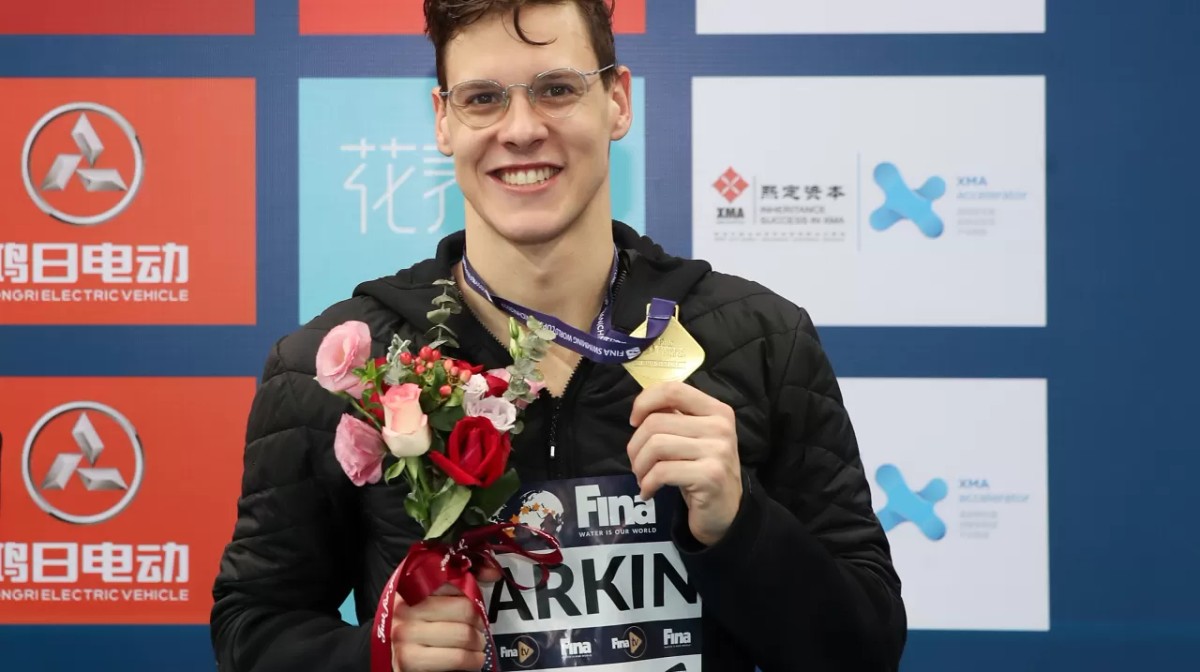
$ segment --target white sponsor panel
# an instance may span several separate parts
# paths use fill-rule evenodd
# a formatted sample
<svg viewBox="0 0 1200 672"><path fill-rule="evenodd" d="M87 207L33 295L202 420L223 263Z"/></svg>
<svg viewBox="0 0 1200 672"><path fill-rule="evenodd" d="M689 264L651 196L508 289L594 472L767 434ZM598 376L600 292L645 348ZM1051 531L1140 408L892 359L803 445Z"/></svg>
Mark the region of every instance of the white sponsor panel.
<svg viewBox="0 0 1200 672"><path fill-rule="evenodd" d="M1046 326L1045 177L1045 80L1041 77L987 77L696 78L693 82L693 256L711 261L718 269L758 281L806 308L820 326ZM756 100L752 121L730 123L743 117L745 100Z"/></svg>
<svg viewBox="0 0 1200 672"><path fill-rule="evenodd" d="M702 34L815 34L948 33L1042 33L1046 31L1045 0L907 0L903 2L892 0L738 0L696 0L697 33Z"/></svg>
<svg viewBox="0 0 1200 672"><path fill-rule="evenodd" d="M1043 379L883 379L845 378L840 380L847 408L854 423L874 505L890 541L896 569L902 581L910 628L918 630L1049 630L1049 575L1047 481L1047 382Z"/></svg>
<svg viewBox="0 0 1200 672"><path fill-rule="evenodd" d="M702 602L668 533L674 503L663 495L645 502L639 498L636 480L631 475L530 484L504 508L499 517L555 535L562 547L563 563L554 567L545 584L530 590L514 590L503 581L483 589L500 660L506 669L564 670L584 666L593 669L698 670L700 666ZM531 562L511 555L500 555L500 561L517 585L536 587L541 571Z"/></svg>

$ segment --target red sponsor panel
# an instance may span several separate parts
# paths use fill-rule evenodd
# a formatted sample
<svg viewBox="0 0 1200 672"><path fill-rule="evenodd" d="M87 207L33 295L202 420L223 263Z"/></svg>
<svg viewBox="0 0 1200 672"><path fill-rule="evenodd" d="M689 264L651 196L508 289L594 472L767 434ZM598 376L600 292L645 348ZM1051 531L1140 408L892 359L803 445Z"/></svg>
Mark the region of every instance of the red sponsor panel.
<svg viewBox="0 0 1200 672"><path fill-rule="evenodd" d="M231 538L239 492L245 421L257 384L254 378L0 378L0 388L9 391L0 413L0 624L207 624L221 551Z"/></svg>
<svg viewBox="0 0 1200 672"><path fill-rule="evenodd" d="M424 22L423 3L416 0L409 1L385 0L300 0L300 34L424 34ZM613 18L614 33L645 33L645 0L619 0Z"/></svg>
<svg viewBox="0 0 1200 672"><path fill-rule="evenodd" d="M0 34L93 34L194 35L213 34L250 35L255 31L254 0L205 0L201 2L187 2L163 0L123 0L119 2L100 2L96 0L56 0L50 3L25 0L3 0L0 4Z"/></svg>
<svg viewBox="0 0 1200 672"><path fill-rule="evenodd" d="M253 79L0 79L0 159L0 253L0 324L251 324L255 323L255 88Z"/></svg>

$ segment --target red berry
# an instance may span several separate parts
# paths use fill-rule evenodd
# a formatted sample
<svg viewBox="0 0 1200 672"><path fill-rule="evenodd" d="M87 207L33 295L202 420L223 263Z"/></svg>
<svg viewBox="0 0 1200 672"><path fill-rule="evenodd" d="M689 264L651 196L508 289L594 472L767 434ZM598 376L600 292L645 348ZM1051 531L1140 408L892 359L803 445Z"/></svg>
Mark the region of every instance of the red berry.
<svg viewBox="0 0 1200 672"><path fill-rule="evenodd" d="M456 366L452 366L449 368L449 372L450 376L454 377L459 375L460 371L458 367Z"/></svg>
<svg viewBox="0 0 1200 672"><path fill-rule="evenodd" d="M412 365L413 358L411 354L407 352L404 352L399 355L399 360L402 365L407 366Z"/></svg>
<svg viewBox="0 0 1200 672"><path fill-rule="evenodd" d="M418 363L415 368L415 372L419 375L423 375L425 372L425 365Z"/></svg>
<svg viewBox="0 0 1200 672"><path fill-rule="evenodd" d="M429 361L436 362L441 358L441 354L439 350L431 350L429 358Z"/></svg>
<svg viewBox="0 0 1200 672"><path fill-rule="evenodd" d="M421 360L428 361L432 361L431 356L433 351L427 346L423 346L419 351L418 355Z"/></svg>
<svg viewBox="0 0 1200 672"><path fill-rule="evenodd" d="M439 388L439 393L444 397L448 397L452 393L452 389L450 385L444 385Z"/></svg>

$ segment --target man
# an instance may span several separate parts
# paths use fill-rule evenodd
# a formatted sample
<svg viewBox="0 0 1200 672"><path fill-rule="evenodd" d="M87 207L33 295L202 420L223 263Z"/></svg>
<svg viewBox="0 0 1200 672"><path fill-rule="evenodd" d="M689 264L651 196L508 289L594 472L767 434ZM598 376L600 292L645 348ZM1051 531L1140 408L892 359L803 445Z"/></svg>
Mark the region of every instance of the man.
<svg viewBox="0 0 1200 672"><path fill-rule="evenodd" d="M222 672L367 669L370 620L382 586L421 531L404 513L402 488L382 484L356 489L338 466L331 445L343 404L313 382L314 353L327 330L351 318L370 324L378 356L393 332L423 344L437 279L456 278L466 310L450 322L462 347L448 354L494 368L511 362L505 349L508 315L463 281L464 246L475 273L498 295L587 332L602 309L610 310L613 327L627 334L646 319L646 306L654 297L677 302L680 321L705 350L705 364L684 383L666 383L643 390L622 366L595 362L557 342L542 364L548 388L526 412L526 429L514 440L513 461L524 481L634 473L646 498L665 487L676 488L684 504L672 524L673 541L703 602L704 670L895 670L905 641L906 616L886 539L873 512L852 428L835 379L807 313L756 284L714 272L704 262L674 258L610 217L609 143L621 139L631 126L630 70L616 64L610 20L603 0L425 0L428 31L435 46L439 86L433 93L439 149L454 158L457 179L466 199L465 232L443 239L435 258L355 289L354 295L279 342L271 353L249 418L239 522L221 563L212 615L213 642ZM403 672L479 669L484 663L481 627L466 599L446 589L417 606L395 603L392 665ZM338 606L353 589L363 626L349 627L338 617Z"/></svg>

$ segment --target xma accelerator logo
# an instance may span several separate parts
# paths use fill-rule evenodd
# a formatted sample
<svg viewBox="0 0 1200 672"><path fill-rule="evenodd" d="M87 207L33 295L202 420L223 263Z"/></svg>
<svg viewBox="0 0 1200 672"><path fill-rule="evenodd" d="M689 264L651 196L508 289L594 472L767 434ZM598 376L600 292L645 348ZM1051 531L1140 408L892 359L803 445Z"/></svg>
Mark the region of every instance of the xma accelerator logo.
<svg viewBox="0 0 1200 672"><path fill-rule="evenodd" d="M941 198L946 193L946 182L941 178L936 176L928 178L922 186L914 190L905 183L898 169L894 164L886 162L878 165L873 172L874 180L884 193L886 202L872 213L869 220L872 228L878 231L885 231L898 222L906 219L912 221L927 238L937 238L944 232L943 220L933 211L933 202Z"/></svg>
<svg viewBox="0 0 1200 672"><path fill-rule="evenodd" d="M887 505L876 513L886 533L902 523L911 521L929 540L936 541L942 539L946 532L946 525L938 516L934 510L934 505L948 495L948 484L941 478L932 479L922 490L914 493L906 483L902 474L896 466L886 463L876 470L876 482L883 490L887 497Z"/></svg>

